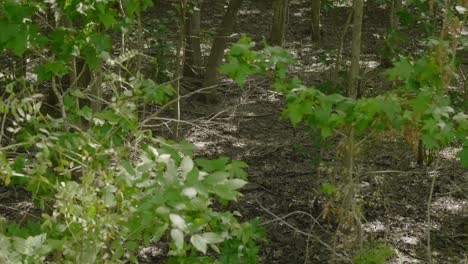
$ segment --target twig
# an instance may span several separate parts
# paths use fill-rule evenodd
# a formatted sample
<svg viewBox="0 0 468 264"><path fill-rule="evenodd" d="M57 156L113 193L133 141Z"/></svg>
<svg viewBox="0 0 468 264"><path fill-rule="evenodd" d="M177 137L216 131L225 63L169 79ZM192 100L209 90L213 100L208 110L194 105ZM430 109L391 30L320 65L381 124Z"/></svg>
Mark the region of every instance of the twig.
<svg viewBox="0 0 468 264"><path fill-rule="evenodd" d="M2 121L0 129L0 144L1 144L3 137L4 133L4 129L6 121L7 112L5 112L2 118Z"/></svg>
<svg viewBox="0 0 468 264"><path fill-rule="evenodd" d="M192 96L195 94L201 93L208 90L213 89L218 87L218 85L212 85L214 86L210 86L203 88L197 90L182 96L179 98L174 99L167 103L163 106L155 113L154 113L143 120L140 123L139 127L143 127L150 121L157 118L159 115L161 113L167 108L171 105L175 103L179 100Z"/></svg>
<svg viewBox="0 0 468 264"><path fill-rule="evenodd" d="M349 258L342 255L336 252L331 246L324 242L317 236L313 234L305 232L293 226L287 222L282 219L278 216L270 211L266 208L259 202L257 198L255 198L257 202L258 205L266 212L275 218L280 222L281 222L287 226L300 234L305 235L305 236L314 238L316 240L322 245L336 256L341 259L346 261L349 263L353 263L353 261Z"/></svg>
<svg viewBox="0 0 468 264"><path fill-rule="evenodd" d="M390 170L385 170L383 171L373 171L365 172L361 173L364 175L369 174L387 174L392 173L409 174L425 174L425 172L408 171Z"/></svg>
<svg viewBox="0 0 468 264"><path fill-rule="evenodd" d="M330 233L321 225L320 224L315 217L308 213L303 211L294 211L283 216L278 219L270 220L261 224L261 225L265 225L283 220L289 217L294 215L299 214L305 215L312 219L314 223L313 225L317 224L325 233Z"/></svg>
<svg viewBox="0 0 468 264"><path fill-rule="evenodd" d="M23 212L21 213L25 212L28 216L29 215L39 220L41 219L35 215L32 214L27 211L26 212L24 210L20 210L13 207L7 206L0 204L0 207L2 207L6 209L15 211L19 212Z"/></svg>

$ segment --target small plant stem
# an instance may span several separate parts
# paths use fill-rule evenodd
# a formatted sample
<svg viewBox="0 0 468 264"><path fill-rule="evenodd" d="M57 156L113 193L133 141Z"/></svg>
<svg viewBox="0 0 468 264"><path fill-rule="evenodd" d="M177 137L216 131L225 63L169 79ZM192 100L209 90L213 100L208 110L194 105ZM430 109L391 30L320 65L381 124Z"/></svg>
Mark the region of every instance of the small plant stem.
<svg viewBox="0 0 468 264"><path fill-rule="evenodd" d="M431 204L433 196L433 193L435 185L437 175L435 173L432 177L432 178L429 195L427 203L427 244L426 249L427 247L427 253L428 263L434 263L432 262L431 243L431 213L430 208L431 210Z"/></svg>
<svg viewBox="0 0 468 264"><path fill-rule="evenodd" d="M52 87L53 91L59 102L60 106L61 113L63 120L65 128L67 131L69 130L69 126L66 112L64 103L63 96L59 91L57 87L56 79L55 75L52 79Z"/></svg>
<svg viewBox="0 0 468 264"><path fill-rule="evenodd" d="M185 26L187 2L186 0L181 0L179 4L180 13L179 30L179 37L177 45L177 68L176 70L177 74L176 79L177 77L176 84L177 103L176 116L177 120L180 121L181 119L181 110L180 89L181 85L180 80L183 74L183 65L185 54L184 44L185 36ZM179 141L179 126L180 122L176 122L175 123L175 139Z"/></svg>

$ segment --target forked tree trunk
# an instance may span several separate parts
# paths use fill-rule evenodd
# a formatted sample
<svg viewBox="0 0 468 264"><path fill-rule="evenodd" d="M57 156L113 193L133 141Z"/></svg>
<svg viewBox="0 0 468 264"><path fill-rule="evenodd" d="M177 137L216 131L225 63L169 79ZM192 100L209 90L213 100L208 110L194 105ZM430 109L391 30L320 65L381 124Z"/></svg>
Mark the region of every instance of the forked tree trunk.
<svg viewBox="0 0 468 264"><path fill-rule="evenodd" d="M217 84L217 69L220 65L224 56L224 51L227 45L228 41L228 37L231 33L235 24L236 19L238 11L243 3L243 0L230 0L228 7L221 25L216 34L207 63L203 87L208 87Z"/></svg>
<svg viewBox="0 0 468 264"><path fill-rule="evenodd" d="M202 57L201 49L200 28L200 1L195 1L195 7L193 12L186 21L185 26L186 42L184 64L184 68L183 73L184 77L199 78L201 74L202 64L203 64Z"/></svg>
<svg viewBox="0 0 468 264"><path fill-rule="evenodd" d="M273 18L271 36L271 44L274 45L283 46L285 39L287 26L288 12L288 0L273 0Z"/></svg>
<svg viewBox="0 0 468 264"><path fill-rule="evenodd" d="M316 42L320 42L320 18L321 4L321 0L311 0L311 35L312 41Z"/></svg>

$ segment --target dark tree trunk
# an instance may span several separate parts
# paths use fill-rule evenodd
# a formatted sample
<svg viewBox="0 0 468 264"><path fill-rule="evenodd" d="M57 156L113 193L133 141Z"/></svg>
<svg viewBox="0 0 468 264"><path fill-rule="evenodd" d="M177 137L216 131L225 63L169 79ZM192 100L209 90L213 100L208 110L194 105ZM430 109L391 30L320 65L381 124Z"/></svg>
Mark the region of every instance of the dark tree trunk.
<svg viewBox="0 0 468 264"><path fill-rule="evenodd" d="M200 43L201 43L200 36L200 1L195 1L195 8L192 13L186 21L185 26L186 42L184 64L184 68L183 73L184 77L194 78L198 79L201 75L202 63L203 65Z"/></svg>
<svg viewBox="0 0 468 264"><path fill-rule="evenodd" d="M283 46L285 39L286 31L287 27L288 11L288 0L273 0L273 19L271 35L271 44L274 45Z"/></svg>
<svg viewBox="0 0 468 264"><path fill-rule="evenodd" d="M224 51L227 45L228 41L228 37L231 33L235 24L236 19L238 11L243 3L243 0L230 0L228 7L221 25L216 34L207 63L203 87L207 87L212 86L217 84L217 70L221 63L224 56Z"/></svg>
<svg viewBox="0 0 468 264"><path fill-rule="evenodd" d="M321 4L321 0L311 0L311 20L312 18L311 25L311 35L312 41L316 42L320 42L320 22Z"/></svg>

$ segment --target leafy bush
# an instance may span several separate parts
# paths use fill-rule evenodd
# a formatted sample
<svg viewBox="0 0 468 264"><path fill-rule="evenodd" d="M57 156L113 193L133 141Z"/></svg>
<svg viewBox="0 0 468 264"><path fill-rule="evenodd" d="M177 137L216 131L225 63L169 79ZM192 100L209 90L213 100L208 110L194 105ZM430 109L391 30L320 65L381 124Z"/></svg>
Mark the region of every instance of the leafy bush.
<svg viewBox="0 0 468 264"><path fill-rule="evenodd" d="M192 159L193 146L185 142L178 143L153 136L151 131L143 131L139 126L140 104L164 105L173 98L176 90L169 84L159 84L138 74L117 75L112 70L126 70L122 63L138 54L132 51L114 58L110 52L112 45L109 29L128 31L133 25L135 15L150 5L151 1L123 1L123 15L113 5L118 1L4 1L0 3L0 51L11 50L21 57L28 49L39 53L45 49L37 63L38 82L27 83L24 79L15 80L0 89L1 142L6 142L0 148L0 178L5 185L22 186L31 193L33 202L42 212L39 221L22 226L4 220L0 222L0 263L113 263L136 262L140 245L163 241L169 243L169 262L176 263L256 263L257 247L255 243L263 234L255 221L242 223L237 220L238 213L215 211L212 207L215 200L225 204L238 198L239 191L246 183L245 163L224 158L214 160ZM74 66L69 61L80 58L91 69L102 73L102 86L107 88L105 97L90 99L106 101L102 111L96 111L80 101L90 100L86 90L73 86L59 95L60 117L43 109L44 92L41 86L56 88L58 80L71 72ZM62 25L45 30L35 20L35 14L44 15L48 11L54 11L58 18L63 18ZM64 24L80 23L80 29Z"/></svg>
<svg viewBox="0 0 468 264"><path fill-rule="evenodd" d="M393 129L402 130L406 128L416 130L421 136L422 141L429 150L442 147L451 142L458 141L464 146L459 154L463 167L468 167L467 142L468 120L467 115L462 112L456 113L445 91L446 80L452 74L450 70L452 65L446 60L440 61L441 56L456 56L445 49L451 48L448 41L431 42L435 47L429 46L428 53L414 60L402 59L395 63L394 67L386 72L388 79L398 84L397 89L388 93L371 98L364 98L355 100L338 94L324 94L315 87L308 87L296 78L290 79L286 77L287 65L294 61L282 48L266 46L263 50L253 51L254 44L248 37L243 36L228 53L228 62L220 70L242 85L248 76L254 74L267 74L272 71L275 78L273 88L279 92L283 93L286 99L286 106L283 112L283 117L289 118L294 126L302 122L320 129L323 137L329 137L335 129L351 125L359 134L371 130L379 131Z"/></svg>

